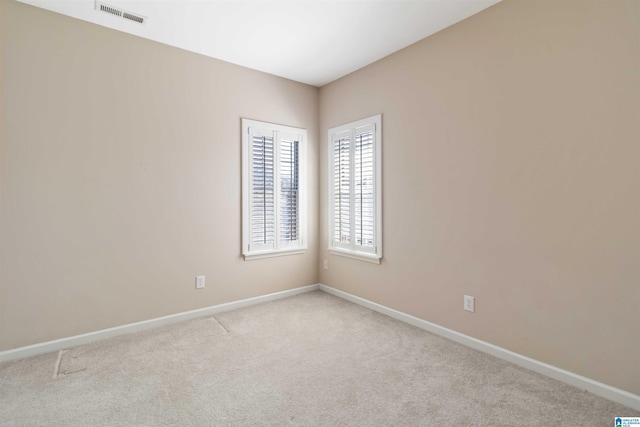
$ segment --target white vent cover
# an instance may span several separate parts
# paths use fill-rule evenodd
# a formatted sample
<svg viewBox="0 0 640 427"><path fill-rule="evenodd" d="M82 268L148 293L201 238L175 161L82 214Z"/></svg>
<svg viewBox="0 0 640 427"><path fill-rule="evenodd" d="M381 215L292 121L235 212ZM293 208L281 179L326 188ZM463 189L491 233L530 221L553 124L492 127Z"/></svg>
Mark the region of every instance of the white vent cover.
<svg viewBox="0 0 640 427"><path fill-rule="evenodd" d="M110 14L114 16L129 20L141 24L146 24L147 18L143 16L126 11L120 8L108 5L99 1L95 1L95 9L101 12Z"/></svg>

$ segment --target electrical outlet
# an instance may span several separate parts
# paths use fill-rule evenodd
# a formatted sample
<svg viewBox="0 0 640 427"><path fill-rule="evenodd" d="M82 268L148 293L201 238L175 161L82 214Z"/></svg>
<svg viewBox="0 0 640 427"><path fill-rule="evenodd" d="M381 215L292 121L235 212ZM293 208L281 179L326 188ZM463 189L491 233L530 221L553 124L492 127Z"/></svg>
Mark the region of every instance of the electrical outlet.
<svg viewBox="0 0 640 427"><path fill-rule="evenodd" d="M326 259L324 259L324 261L323 265L325 270L329 269L328 268L328 260Z"/></svg>
<svg viewBox="0 0 640 427"><path fill-rule="evenodd" d="M474 302L475 298L471 296L465 295L464 296L464 310L472 312L476 311L475 310L475 306Z"/></svg>
<svg viewBox="0 0 640 427"><path fill-rule="evenodd" d="M196 276L196 289L201 289L205 287L205 276Z"/></svg>

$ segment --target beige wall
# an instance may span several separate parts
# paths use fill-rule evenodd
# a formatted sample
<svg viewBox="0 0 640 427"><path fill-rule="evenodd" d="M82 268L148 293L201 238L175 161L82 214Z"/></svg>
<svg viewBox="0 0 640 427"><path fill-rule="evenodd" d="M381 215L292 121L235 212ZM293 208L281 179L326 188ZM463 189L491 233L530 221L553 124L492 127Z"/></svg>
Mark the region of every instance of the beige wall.
<svg viewBox="0 0 640 427"><path fill-rule="evenodd" d="M0 290L0 350L31 344L301 286L317 282L318 151L317 147L318 89L96 26L12 1L2 0L2 104L4 108L1 155ZM241 257L241 116L309 129L309 248L306 254L245 262ZM206 289L195 290L195 275L206 275Z"/></svg>
<svg viewBox="0 0 640 427"><path fill-rule="evenodd" d="M320 89L321 257L329 259L329 271L320 270L321 282L522 354L640 395L640 34L638 2L584 1L506 1L469 19ZM383 211L384 259L380 266L327 254L326 133L328 128L378 113L383 113ZM476 296L476 312L472 314L462 310L464 294Z"/></svg>

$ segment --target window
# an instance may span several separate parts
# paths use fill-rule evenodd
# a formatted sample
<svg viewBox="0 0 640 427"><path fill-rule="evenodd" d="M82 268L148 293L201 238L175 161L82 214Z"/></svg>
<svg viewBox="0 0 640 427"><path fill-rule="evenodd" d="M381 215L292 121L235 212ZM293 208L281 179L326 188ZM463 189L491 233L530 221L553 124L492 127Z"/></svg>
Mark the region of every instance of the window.
<svg viewBox="0 0 640 427"><path fill-rule="evenodd" d="M382 240L381 225L382 221L381 196L381 115L378 115L334 128L329 130L329 217L329 251L338 255L346 256L371 262L379 263L382 257Z"/></svg>
<svg viewBox="0 0 640 427"><path fill-rule="evenodd" d="M242 119L243 225L242 250L245 260L304 252L306 248L306 149L307 130L245 119Z"/></svg>

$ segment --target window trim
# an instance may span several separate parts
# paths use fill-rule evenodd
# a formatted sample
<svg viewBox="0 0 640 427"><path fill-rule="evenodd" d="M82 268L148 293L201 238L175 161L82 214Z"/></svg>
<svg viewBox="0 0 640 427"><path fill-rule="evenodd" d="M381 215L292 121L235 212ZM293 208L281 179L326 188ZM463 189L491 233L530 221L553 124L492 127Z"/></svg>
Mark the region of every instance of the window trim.
<svg viewBox="0 0 640 427"><path fill-rule="evenodd" d="M307 130L303 129L244 118L242 118L242 234L242 254L245 260L251 260L271 257L306 253L307 247ZM250 232L251 224L251 206L250 202L251 188L251 131L252 127L266 133L270 132L274 135L274 180L276 189L274 193L276 238L273 249L250 250L251 236ZM288 242L280 241L279 227L280 217L280 158L275 153L279 153L279 148L280 138L294 135L298 137L298 212L299 244Z"/></svg>
<svg viewBox="0 0 640 427"><path fill-rule="evenodd" d="M381 146L382 134L382 114L373 116L328 129L328 148L327 152L328 164L328 249L329 253L341 256L369 262L379 264L383 256L382 225L382 150ZM335 197L334 180L334 136L350 131L352 144L355 139L356 129L372 125L374 136L374 222L374 250L369 252L357 250L353 238L349 248L345 245L334 242L334 223L335 219L334 212ZM352 171L356 168L352 159L349 165ZM353 200L354 189L350 188L351 199ZM354 223L355 219L350 217L350 224Z"/></svg>

